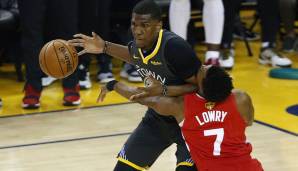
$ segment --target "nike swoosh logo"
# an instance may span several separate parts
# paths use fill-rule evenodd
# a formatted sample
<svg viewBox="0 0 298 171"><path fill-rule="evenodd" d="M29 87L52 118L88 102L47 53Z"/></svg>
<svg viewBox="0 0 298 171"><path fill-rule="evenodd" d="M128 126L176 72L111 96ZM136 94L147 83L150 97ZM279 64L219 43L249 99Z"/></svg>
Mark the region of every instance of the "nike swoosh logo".
<svg viewBox="0 0 298 171"><path fill-rule="evenodd" d="M140 58L134 55L133 56L134 59L138 59Z"/></svg>

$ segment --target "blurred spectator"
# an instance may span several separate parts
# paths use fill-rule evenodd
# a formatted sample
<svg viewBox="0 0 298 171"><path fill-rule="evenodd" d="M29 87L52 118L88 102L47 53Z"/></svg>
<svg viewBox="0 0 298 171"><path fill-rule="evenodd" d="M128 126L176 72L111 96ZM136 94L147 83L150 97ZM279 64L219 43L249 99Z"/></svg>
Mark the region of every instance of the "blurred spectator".
<svg viewBox="0 0 298 171"><path fill-rule="evenodd" d="M261 46L259 59L259 63L265 65L269 64L273 66L284 67L290 67L292 63L289 59L282 56L275 51L275 46L276 38L278 31L279 27L279 23L278 0L259 0L258 3L259 12L261 20L262 38L262 42ZM225 7L225 16L224 33L223 37L222 42L223 51L220 63L222 67L228 68L232 68L234 64L234 52L232 48L232 42L235 18L241 5L242 0L223 0Z"/></svg>
<svg viewBox="0 0 298 171"><path fill-rule="evenodd" d="M258 0L259 11L260 15L262 32L262 44L260 52L259 63L265 65L269 64L270 65L274 67L290 67L292 63L291 60L278 54L274 49L276 48L276 37L278 33L279 27L279 4L278 0Z"/></svg>
<svg viewBox="0 0 298 171"><path fill-rule="evenodd" d="M111 13L111 0L100 0L102 1L94 0L79 0L79 32L82 32L84 34L90 35L92 31L93 31L101 35L103 39L110 41L110 37L111 31L110 27ZM105 54L101 54L97 56L99 70L97 74L97 78L100 83L106 83L114 79L112 72L112 65L110 56ZM89 71L89 67L92 55L87 54L83 56L85 57L80 58L79 71L79 81L81 89L87 89L91 87L91 82L89 76L90 75Z"/></svg>
<svg viewBox="0 0 298 171"><path fill-rule="evenodd" d="M2 107L2 99L0 97L0 107Z"/></svg>
<svg viewBox="0 0 298 171"><path fill-rule="evenodd" d="M240 14L240 9L239 9L236 16L234 25L233 38L241 40L247 39L245 40L249 41L253 41L258 40L260 39L260 35L257 33L252 31L247 28L247 24L246 23L241 21Z"/></svg>
<svg viewBox="0 0 298 171"><path fill-rule="evenodd" d="M283 38L282 50L286 52L291 52L293 51L295 47L294 47L298 42L297 40L296 42L295 24L294 26L296 15L296 0L279 0L280 6L280 10L281 18L284 28L285 32L285 36Z"/></svg>
<svg viewBox="0 0 298 171"><path fill-rule="evenodd" d="M135 66L127 63L124 63L124 65L120 73L120 77L123 78L127 79L130 82L142 82L142 79L136 69Z"/></svg>
<svg viewBox="0 0 298 171"><path fill-rule="evenodd" d="M255 33L250 31L246 29L245 24L241 21L240 17L240 13L241 3L244 0L223 0L224 5L225 9L225 16L224 29L221 46L222 50L220 60L220 66L224 68L225 69L232 69L234 65L234 60L235 52L233 48L233 38L235 37L242 40L245 38L240 34L245 34L246 41L247 40L256 40L260 38Z"/></svg>
<svg viewBox="0 0 298 171"><path fill-rule="evenodd" d="M19 12L18 7L17 0L1 0L0 3L0 38L1 36L0 43L0 56L1 60L9 61L10 62L14 62L15 68L17 73L18 81L23 81L22 66L22 59L20 49L20 39L19 18ZM2 57L6 57L7 58L2 58Z"/></svg>
<svg viewBox="0 0 298 171"><path fill-rule="evenodd" d="M191 1L189 0L171 0L169 11L169 22L171 31L172 31L181 37L186 40L187 39L188 25L189 22L191 17Z"/></svg>
<svg viewBox="0 0 298 171"><path fill-rule="evenodd" d="M203 8L203 21L205 32L205 36L207 47L207 51L205 55L205 64L210 65L208 64L215 65L219 65L220 47L223 32L224 18L224 8L222 0L203 0L204 3ZM170 18L170 27L172 31L179 35L186 40L187 34L187 26L190 19L191 11L190 4L190 0L172 0L170 6L169 14Z"/></svg>
<svg viewBox="0 0 298 171"><path fill-rule="evenodd" d="M232 68L234 65L234 50L232 47L234 27L235 25L235 20L240 8L242 0L223 0L225 11L225 15L224 28L221 46L222 46L222 51L220 59L221 66L226 69L232 69Z"/></svg>
<svg viewBox="0 0 298 171"><path fill-rule="evenodd" d="M17 0L0 0L0 9L4 9L15 13L18 13L18 7Z"/></svg>
<svg viewBox="0 0 298 171"><path fill-rule="evenodd" d="M73 34L77 33L77 0L72 0L19 0L20 17L22 33L22 45L26 68L26 82L24 87L25 97L24 95L22 107L26 109L37 108L40 106L40 97L42 90L41 78L43 74L39 66L38 58L39 52L44 43L52 39L60 38L65 39L71 39ZM77 73L75 73L64 79L62 84L64 93L63 101L63 105L69 106L70 105L80 105L80 100L79 89Z"/></svg>

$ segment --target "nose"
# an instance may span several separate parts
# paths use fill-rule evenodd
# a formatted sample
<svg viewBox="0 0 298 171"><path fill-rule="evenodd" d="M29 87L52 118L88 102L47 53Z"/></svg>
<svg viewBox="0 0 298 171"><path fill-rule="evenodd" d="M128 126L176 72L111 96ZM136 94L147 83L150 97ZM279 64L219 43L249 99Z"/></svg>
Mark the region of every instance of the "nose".
<svg viewBox="0 0 298 171"><path fill-rule="evenodd" d="M143 34L143 32L141 28L137 26L135 28L134 26L133 32L136 34L134 35L139 35Z"/></svg>

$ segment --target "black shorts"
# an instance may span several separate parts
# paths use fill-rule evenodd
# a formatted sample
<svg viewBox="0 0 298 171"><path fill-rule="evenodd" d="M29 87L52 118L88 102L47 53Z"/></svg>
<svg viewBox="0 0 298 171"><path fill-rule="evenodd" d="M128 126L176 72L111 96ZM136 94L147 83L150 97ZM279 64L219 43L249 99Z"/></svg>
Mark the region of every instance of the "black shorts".
<svg viewBox="0 0 298 171"><path fill-rule="evenodd" d="M176 142L177 146L176 156L177 160L177 166L184 165L184 166L195 167L191 158L188 150L183 139L180 128L177 122L174 117L168 117L162 116L158 114L152 109L148 109L145 115L140 123L130 136L119 153L117 157L119 161L124 163L138 170L143 170L150 167L164 150L172 144Z"/></svg>

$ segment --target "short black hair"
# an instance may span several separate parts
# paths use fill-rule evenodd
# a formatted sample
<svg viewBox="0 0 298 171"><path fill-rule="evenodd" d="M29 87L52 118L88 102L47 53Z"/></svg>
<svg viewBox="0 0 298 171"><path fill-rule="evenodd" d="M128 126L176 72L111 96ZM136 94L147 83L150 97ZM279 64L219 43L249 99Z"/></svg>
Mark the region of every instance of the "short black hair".
<svg viewBox="0 0 298 171"><path fill-rule="evenodd" d="M162 17L162 13L160 7L153 1L155 0L143 0L139 2L138 2L133 9L133 13L144 15L146 14L150 14L152 19L155 19L161 21Z"/></svg>
<svg viewBox="0 0 298 171"><path fill-rule="evenodd" d="M211 66L207 71L205 78L204 78L202 83L203 89L204 98L208 101L213 102L220 102L224 100L230 95L233 88L232 78L229 75L225 70L221 68L216 66Z"/></svg>

